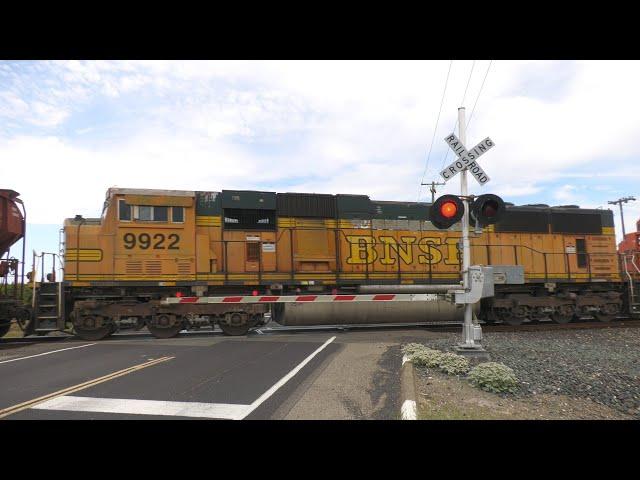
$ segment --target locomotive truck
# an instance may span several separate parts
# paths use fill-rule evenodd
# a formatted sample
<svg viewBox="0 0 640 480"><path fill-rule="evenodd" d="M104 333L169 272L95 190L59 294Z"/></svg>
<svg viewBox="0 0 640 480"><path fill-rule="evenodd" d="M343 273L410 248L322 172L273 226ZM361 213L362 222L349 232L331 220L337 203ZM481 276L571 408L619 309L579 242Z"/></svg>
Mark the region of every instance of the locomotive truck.
<svg viewBox="0 0 640 480"><path fill-rule="evenodd" d="M265 313L280 325L300 325L376 323L420 323L432 320L461 320L463 311L452 302L314 303L167 303L166 298L235 295L414 293L440 291L443 285L460 285L460 226L440 230L429 220L429 203L372 200L367 196L225 190L218 192L109 188L100 218L66 218L61 244L63 280L35 283L31 332L40 333L63 329L70 321L77 335L88 340L99 340L119 330L147 328L156 337L169 338L183 330L218 325L226 335L242 335L265 322ZM501 222L477 229L471 240L473 264L494 266L495 295L474 305L477 317L487 322L504 322L512 324L548 319L561 324L586 315L607 323L620 314L637 314L637 307L617 255L612 210L583 209L573 205L554 207L539 204L519 206L508 204Z"/></svg>

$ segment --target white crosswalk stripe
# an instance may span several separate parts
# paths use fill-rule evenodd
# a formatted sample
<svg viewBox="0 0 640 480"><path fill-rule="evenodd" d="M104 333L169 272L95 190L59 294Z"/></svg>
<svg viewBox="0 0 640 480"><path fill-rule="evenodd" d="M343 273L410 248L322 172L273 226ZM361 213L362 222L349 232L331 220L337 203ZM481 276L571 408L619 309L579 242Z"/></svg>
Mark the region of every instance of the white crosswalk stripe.
<svg viewBox="0 0 640 480"><path fill-rule="evenodd" d="M251 405L213 403L185 402L107 398L82 397L76 396L60 396L32 407L33 409L70 411L77 412L90 412L124 414L172 416L218 419L227 419L234 420L244 418Z"/></svg>

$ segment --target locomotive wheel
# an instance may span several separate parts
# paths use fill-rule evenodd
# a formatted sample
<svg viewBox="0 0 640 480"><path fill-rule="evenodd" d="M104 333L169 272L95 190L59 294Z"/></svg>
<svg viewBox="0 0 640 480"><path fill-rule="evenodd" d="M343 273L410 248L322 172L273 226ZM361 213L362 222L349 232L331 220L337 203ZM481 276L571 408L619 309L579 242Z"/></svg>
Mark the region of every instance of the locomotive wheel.
<svg viewBox="0 0 640 480"><path fill-rule="evenodd" d="M155 326L147 325L148 330L154 337L162 339L171 338L177 336L182 329L182 325L178 325L170 327L159 327Z"/></svg>
<svg viewBox="0 0 640 480"><path fill-rule="evenodd" d="M9 323L1 325L0 328L0 337L2 337L7 334L11 327L11 323L9 321Z"/></svg>
<svg viewBox="0 0 640 480"><path fill-rule="evenodd" d="M485 324L494 324L499 317L499 315L492 309L488 309L485 314L484 317L481 317L481 320L483 320Z"/></svg>
<svg viewBox="0 0 640 480"><path fill-rule="evenodd" d="M74 331L76 335L84 340L95 341L103 339L110 335L113 331L113 327L109 322L105 325L99 317L88 316L80 317L79 324L74 324Z"/></svg>
<svg viewBox="0 0 640 480"><path fill-rule="evenodd" d="M508 317L503 318L503 321L509 325L516 326L518 326L522 324L526 319L526 317L513 315Z"/></svg>
<svg viewBox="0 0 640 480"><path fill-rule="evenodd" d="M571 322L574 317L575 313L575 308L570 305L564 305L559 307L555 312L550 315L550 317L554 323L565 324Z"/></svg>
<svg viewBox="0 0 640 480"><path fill-rule="evenodd" d="M243 321L241 315L237 314L232 314L229 322L222 320L218 323L221 329L225 335L234 336L241 336L247 334L251 326L251 322Z"/></svg>
<svg viewBox="0 0 640 480"><path fill-rule="evenodd" d="M75 335L85 340L90 341L95 341L103 339L110 335L111 331L111 326L105 326L100 328L92 329L87 329L80 327L74 327Z"/></svg>
<svg viewBox="0 0 640 480"><path fill-rule="evenodd" d="M613 320L616 316L616 314L615 314L594 313L593 314L594 318L599 321L602 322L609 322Z"/></svg>
<svg viewBox="0 0 640 480"><path fill-rule="evenodd" d="M550 315L551 320L555 323L560 324L565 324L571 322L573 318L573 315L563 315L558 313L554 313Z"/></svg>
<svg viewBox="0 0 640 480"><path fill-rule="evenodd" d="M147 323L147 328L152 335L157 338L164 339L175 337L183 329L182 322L178 319L171 315L160 314L152 318L151 322Z"/></svg>
<svg viewBox="0 0 640 480"><path fill-rule="evenodd" d="M620 309L617 304L605 304L601 309L601 311L597 313L593 313L593 315L598 321L605 322L609 322L615 318L619 313Z"/></svg>
<svg viewBox="0 0 640 480"><path fill-rule="evenodd" d="M519 305L513 308L506 312L501 316L502 321L510 325L515 326L521 325L526 320L528 311L527 307Z"/></svg>
<svg viewBox="0 0 640 480"><path fill-rule="evenodd" d="M234 336L242 336L247 334L249 330L249 324L241 325L230 325L222 322L218 324L225 335Z"/></svg>

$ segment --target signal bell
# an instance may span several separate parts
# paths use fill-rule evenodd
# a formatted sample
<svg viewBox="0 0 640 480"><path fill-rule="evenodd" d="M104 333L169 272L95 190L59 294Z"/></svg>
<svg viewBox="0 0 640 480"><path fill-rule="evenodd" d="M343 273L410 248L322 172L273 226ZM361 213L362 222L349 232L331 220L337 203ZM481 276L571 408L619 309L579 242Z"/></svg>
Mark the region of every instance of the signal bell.
<svg viewBox="0 0 640 480"><path fill-rule="evenodd" d="M429 214L430 220L434 226L440 229L448 229L454 224L460 221L464 213L464 204L457 196L448 194L440 197L431 205Z"/></svg>
<svg viewBox="0 0 640 480"><path fill-rule="evenodd" d="M492 194L484 194L477 197L471 206L470 211L472 218L478 222L480 226L484 226L497 223L501 218L504 215L505 209L504 201L499 196Z"/></svg>

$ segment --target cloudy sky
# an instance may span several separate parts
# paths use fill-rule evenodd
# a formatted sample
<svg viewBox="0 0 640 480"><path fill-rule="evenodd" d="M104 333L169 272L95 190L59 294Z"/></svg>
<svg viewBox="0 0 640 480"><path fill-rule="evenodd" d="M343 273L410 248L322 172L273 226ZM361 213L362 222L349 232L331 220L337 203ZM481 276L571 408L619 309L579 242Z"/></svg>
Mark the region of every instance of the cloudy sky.
<svg viewBox="0 0 640 480"><path fill-rule="evenodd" d="M32 248L57 251L57 232L66 216L99 216L106 189L110 186L218 191L228 189L366 194L377 200L430 201L430 192L419 182L437 180L439 170L454 159L443 139L456 125L457 106L467 106L467 146L472 146L489 135L497 145L480 162L492 180L482 188L470 179L470 193L496 193L512 203L578 204L583 207L609 207L607 201L638 193L640 174L639 153L640 123L635 118L640 101L640 61L444 61L230 61L214 62L138 61L0 62L0 157L3 167L1 187L19 191L27 206ZM640 200L625 207L626 231L634 231L640 210ZM459 181L452 181L438 193L458 193ZM620 240L621 230L616 206L616 230ZM448 73L442 112L436 125Z"/></svg>

